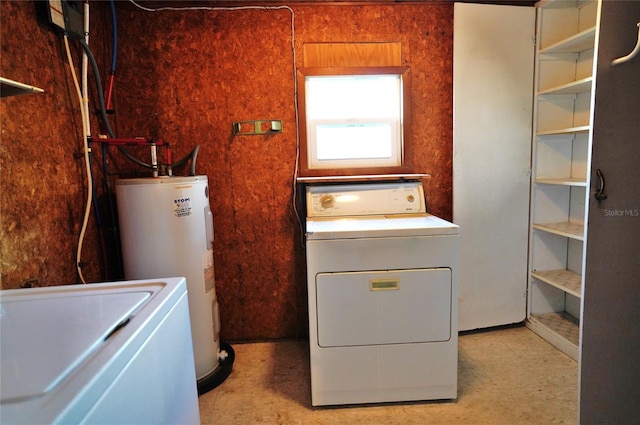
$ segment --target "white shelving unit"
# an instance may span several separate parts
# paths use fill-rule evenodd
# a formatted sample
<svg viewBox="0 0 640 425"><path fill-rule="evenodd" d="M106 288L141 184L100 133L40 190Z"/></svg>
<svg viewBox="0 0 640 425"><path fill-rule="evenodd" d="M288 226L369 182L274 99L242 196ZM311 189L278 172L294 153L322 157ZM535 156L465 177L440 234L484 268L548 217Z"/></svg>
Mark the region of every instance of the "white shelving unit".
<svg viewBox="0 0 640 425"><path fill-rule="evenodd" d="M460 313L466 306L472 329L492 326L471 320L483 313L502 309L502 304L485 304L469 309L481 293L488 300L499 299L505 290L484 284L502 281L520 289L519 282L526 283L526 326L574 358L579 359L579 423L637 423L637 354L640 350L637 321L632 320L638 304L638 293L632 286L638 280L637 229L640 224L636 212L640 197L636 188L640 173L637 163L640 133L639 56L616 65L611 64L636 50L640 1L571 0L544 1L531 8L455 2L454 73L454 221L461 226L461 246ZM533 29L509 15L515 8L537 13L535 56L526 43L495 53L497 41L511 40L522 34L534 39ZM524 95L511 108L500 108L499 100L521 90L514 77L526 74L512 58L525 52L529 55L528 69L537 71L522 83ZM496 276L483 266L499 263L525 271L521 279ZM528 239L528 253L516 256L510 254L520 244L518 219L525 215L522 225ZM494 194L526 194L524 214L515 209L509 198L496 198ZM606 199L595 198L597 168L607 177ZM501 172L503 163L513 167L521 158L512 151L520 144L527 149L526 165ZM516 122L526 135L524 139L502 132L505 126L513 127ZM518 192L512 184L522 176L524 168L529 178ZM520 111L533 105L533 121L531 111L523 120ZM501 225L509 225L508 230L493 225L497 216ZM603 391L603 383L608 383L615 391ZM607 209L623 214L612 218ZM503 161L495 164L489 160L499 156ZM515 35L501 32L511 27Z"/></svg>
<svg viewBox="0 0 640 425"><path fill-rule="evenodd" d="M533 164L531 211L528 304L527 326L576 360L579 350L580 302L583 290L583 271L586 235L585 218L587 212L591 145L592 97L594 57L599 1L556 0L537 3L537 42L534 99Z"/></svg>

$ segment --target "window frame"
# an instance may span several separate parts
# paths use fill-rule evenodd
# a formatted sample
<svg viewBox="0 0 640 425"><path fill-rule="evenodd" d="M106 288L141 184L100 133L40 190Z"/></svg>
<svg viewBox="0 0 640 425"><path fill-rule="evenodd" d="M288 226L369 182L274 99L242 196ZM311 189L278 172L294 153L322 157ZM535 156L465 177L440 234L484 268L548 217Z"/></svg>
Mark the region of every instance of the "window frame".
<svg viewBox="0 0 640 425"><path fill-rule="evenodd" d="M317 177L340 176L402 174L409 174L413 172L412 161L412 146L411 129L410 74L408 66L366 66L364 67L312 67L298 68L297 72L298 82L298 106L300 143L299 176L304 177ZM307 76L376 75L386 75L401 75L403 103L401 165L397 166L383 166L336 168L310 168L308 158L309 150L307 132L305 84Z"/></svg>

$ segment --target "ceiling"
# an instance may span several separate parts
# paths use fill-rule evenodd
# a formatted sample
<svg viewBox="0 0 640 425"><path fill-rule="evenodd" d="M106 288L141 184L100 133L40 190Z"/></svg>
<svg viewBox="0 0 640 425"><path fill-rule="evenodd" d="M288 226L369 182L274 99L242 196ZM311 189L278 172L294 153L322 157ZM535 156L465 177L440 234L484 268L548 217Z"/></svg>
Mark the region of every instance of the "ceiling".
<svg viewBox="0 0 640 425"><path fill-rule="evenodd" d="M226 7L256 5L282 4L291 5L359 5L382 4L406 4L429 3L451 3L458 2L525 6L534 6L537 1L525 0L362 0L358 1L348 0L291 0L283 2L282 0L265 0L261 1L243 0L136 0L136 2L142 6L151 8L170 7L212 7L221 6ZM125 2L117 2L121 4Z"/></svg>

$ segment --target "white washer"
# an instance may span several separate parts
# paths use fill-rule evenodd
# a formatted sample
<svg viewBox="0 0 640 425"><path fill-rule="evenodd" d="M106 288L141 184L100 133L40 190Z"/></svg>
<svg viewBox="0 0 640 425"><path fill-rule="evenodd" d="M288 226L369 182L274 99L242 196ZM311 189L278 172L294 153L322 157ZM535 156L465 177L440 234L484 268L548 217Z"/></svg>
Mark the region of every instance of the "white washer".
<svg viewBox="0 0 640 425"><path fill-rule="evenodd" d="M457 333L459 262L459 229L456 225L427 213L421 182L387 183L310 186L306 189L307 212L306 241L312 402L313 406L442 399L455 399L457 395L457 363L458 341Z"/></svg>
<svg viewBox="0 0 640 425"><path fill-rule="evenodd" d="M200 424L186 282L184 278L163 279L8 290L0 291L0 351L1 369L0 416L2 424Z"/></svg>

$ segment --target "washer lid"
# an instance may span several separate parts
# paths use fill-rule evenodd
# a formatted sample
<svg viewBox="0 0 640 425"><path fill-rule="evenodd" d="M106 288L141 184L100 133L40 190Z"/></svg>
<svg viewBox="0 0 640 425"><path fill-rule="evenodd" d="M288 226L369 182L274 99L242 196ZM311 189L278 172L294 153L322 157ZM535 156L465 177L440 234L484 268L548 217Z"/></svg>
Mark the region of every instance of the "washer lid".
<svg viewBox="0 0 640 425"><path fill-rule="evenodd" d="M101 290L87 293L86 289L76 292L67 287L54 294L34 290L30 292L17 290L18 295L12 296L10 291L5 291L0 299L0 369L1 383L0 391L2 404L19 401L44 395L73 372L116 330L125 324L132 313L150 297L150 292L144 291L113 293L105 293Z"/></svg>

